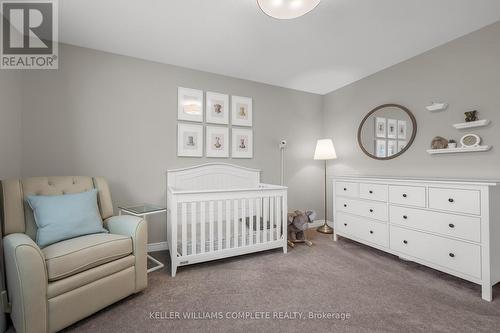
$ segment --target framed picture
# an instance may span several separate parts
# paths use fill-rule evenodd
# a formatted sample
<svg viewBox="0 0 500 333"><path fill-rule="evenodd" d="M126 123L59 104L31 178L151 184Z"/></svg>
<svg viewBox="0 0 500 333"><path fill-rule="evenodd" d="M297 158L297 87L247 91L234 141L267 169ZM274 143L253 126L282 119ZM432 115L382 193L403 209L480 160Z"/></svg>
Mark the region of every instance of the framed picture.
<svg viewBox="0 0 500 333"><path fill-rule="evenodd" d="M398 134L398 128L397 130L398 125L398 121L395 119L388 119L387 122L387 138L396 139Z"/></svg>
<svg viewBox="0 0 500 333"><path fill-rule="evenodd" d="M198 122L203 122L203 91L188 88L178 87L178 120L182 120Z"/></svg>
<svg viewBox="0 0 500 333"><path fill-rule="evenodd" d="M207 126L206 129L206 157L214 157L225 158L229 157L229 130L227 127Z"/></svg>
<svg viewBox="0 0 500 333"><path fill-rule="evenodd" d="M398 133L397 135L398 139L407 139L407 122L404 120L398 120Z"/></svg>
<svg viewBox="0 0 500 333"><path fill-rule="evenodd" d="M236 96L232 96L232 124L239 126L247 126L252 127L252 116L253 112L252 107L252 99L247 97Z"/></svg>
<svg viewBox="0 0 500 333"><path fill-rule="evenodd" d="M397 142L396 140L388 140L387 143L387 157L397 154L398 151Z"/></svg>
<svg viewBox="0 0 500 333"><path fill-rule="evenodd" d="M177 156L182 157L203 157L203 126L201 125L178 123L178 147Z"/></svg>
<svg viewBox="0 0 500 333"><path fill-rule="evenodd" d="M232 128L232 158L253 158L253 133L251 129Z"/></svg>
<svg viewBox="0 0 500 333"><path fill-rule="evenodd" d="M386 118L380 117L376 117L375 120L375 136L379 138L385 138L386 136Z"/></svg>
<svg viewBox="0 0 500 333"><path fill-rule="evenodd" d="M400 152L405 149L406 145L407 145L407 141L401 140L399 140L398 143L398 148L397 146L398 152Z"/></svg>
<svg viewBox="0 0 500 333"><path fill-rule="evenodd" d="M225 124L229 124L229 96L224 94L217 93L211 92L206 92L206 123Z"/></svg>
<svg viewBox="0 0 500 333"><path fill-rule="evenodd" d="M375 153L376 157L385 157L387 156L386 151L386 140L378 139L375 143Z"/></svg>

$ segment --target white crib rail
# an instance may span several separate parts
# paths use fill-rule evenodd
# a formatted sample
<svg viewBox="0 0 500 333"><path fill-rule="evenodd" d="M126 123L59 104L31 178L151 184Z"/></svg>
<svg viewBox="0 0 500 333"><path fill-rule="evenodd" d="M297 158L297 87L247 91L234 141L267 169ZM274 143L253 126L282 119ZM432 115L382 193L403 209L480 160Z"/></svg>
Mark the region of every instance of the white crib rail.
<svg viewBox="0 0 500 333"><path fill-rule="evenodd" d="M169 248L172 254L172 276L175 276L176 267L179 266L274 248L281 246L286 253L287 241L286 229L287 211L287 192L285 187L262 184L260 188L223 191L219 190L197 191L177 191L173 188L168 188L168 205L170 213L167 231Z"/></svg>

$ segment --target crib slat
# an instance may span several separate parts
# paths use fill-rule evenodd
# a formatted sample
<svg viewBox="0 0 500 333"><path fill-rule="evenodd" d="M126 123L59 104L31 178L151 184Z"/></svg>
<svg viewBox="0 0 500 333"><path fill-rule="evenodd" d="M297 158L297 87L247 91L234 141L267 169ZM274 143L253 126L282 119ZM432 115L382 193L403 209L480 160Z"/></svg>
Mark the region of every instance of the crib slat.
<svg viewBox="0 0 500 333"><path fill-rule="evenodd" d="M218 201L218 208L217 221L218 225L217 229L218 237L218 245L217 250L221 250L222 248L222 234L223 236L222 229L222 221L223 217L222 212L222 205L223 201Z"/></svg>
<svg viewBox="0 0 500 333"><path fill-rule="evenodd" d="M260 243L261 241L261 235L262 231L261 224L260 219L261 221L261 198L257 198L256 201L256 243Z"/></svg>
<svg viewBox="0 0 500 333"><path fill-rule="evenodd" d="M211 201L209 203L209 252L213 252L214 250L214 207L214 203L215 202Z"/></svg>
<svg viewBox="0 0 500 333"><path fill-rule="evenodd" d="M252 198L253 199L249 199L249 229L249 245L253 245L254 243L254 220L255 216L254 211L254 199Z"/></svg>
<svg viewBox="0 0 500 333"><path fill-rule="evenodd" d="M230 200L226 200L226 217L225 226L226 230L225 243L225 248L228 249L230 248L231 228L231 209L230 211L231 206L231 202Z"/></svg>
<svg viewBox="0 0 500 333"><path fill-rule="evenodd" d="M269 204L270 228L269 233L270 241L273 241L274 239L274 226L275 222L274 205L273 201L274 197L269 197Z"/></svg>
<svg viewBox="0 0 500 333"><path fill-rule="evenodd" d="M233 221L233 248L237 248L239 246L238 239L238 217L239 219L238 209L239 205L238 204L238 199L234 200L233 213L234 214Z"/></svg>
<svg viewBox="0 0 500 333"><path fill-rule="evenodd" d="M182 224L181 229L182 249L182 256L186 256L187 254L187 207L187 203L183 202L181 205L181 222Z"/></svg>
<svg viewBox="0 0 500 333"><path fill-rule="evenodd" d="M276 229L276 238L278 241L281 237L281 214L280 201L280 197L276 196L274 199L276 208L275 211L277 228Z"/></svg>
<svg viewBox="0 0 500 333"><path fill-rule="evenodd" d="M190 238L191 244L191 255L197 254L196 253L197 238L196 231L196 221L197 215L196 202L192 202L191 205L190 211L191 217L191 240Z"/></svg>
<svg viewBox="0 0 500 333"><path fill-rule="evenodd" d="M200 203L200 251L201 253L205 253L205 228L206 218L205 214L206 214L205 210L205 206L206 202L202 201Z"/></svg>
<svg viewBox="0 0 500 333"><path fill-rule="evenodd" d="M268 199L269 198L265 197L263 199L263 221L264 225L263 230L263 241L264 243L267 242L267 229L269 224L268 205Z"/></svg>
<svg viewBox="0 0 500 333"><path fill-rule="evenodd" d="M241 246L246 246L246 204L245 199L241 199L241 207L242 205L241 213L242 217L241 215Z"/></svg>

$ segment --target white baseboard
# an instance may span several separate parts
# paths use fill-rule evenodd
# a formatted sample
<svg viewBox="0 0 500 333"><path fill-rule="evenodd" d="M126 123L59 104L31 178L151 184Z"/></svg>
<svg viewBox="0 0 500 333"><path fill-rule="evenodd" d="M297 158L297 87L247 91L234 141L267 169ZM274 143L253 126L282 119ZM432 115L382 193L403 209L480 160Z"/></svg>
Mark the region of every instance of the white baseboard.
<svg viewBox="0 0 500 333"><path fill-rule="evenodd" d="M154 252L168 250L168 244L165 240L164 242L153 243L149 243L148 246L148 252Z"/></svg>
<svg viewBox="0 0 500 333"><path fill-rule="evenodd" d="M309 229L314 228L315 228L319 227L323 225L325 220L316 220L309 224ZM329 221L327 221L327 224L332 227L333 227L333 222Z"/></svg>

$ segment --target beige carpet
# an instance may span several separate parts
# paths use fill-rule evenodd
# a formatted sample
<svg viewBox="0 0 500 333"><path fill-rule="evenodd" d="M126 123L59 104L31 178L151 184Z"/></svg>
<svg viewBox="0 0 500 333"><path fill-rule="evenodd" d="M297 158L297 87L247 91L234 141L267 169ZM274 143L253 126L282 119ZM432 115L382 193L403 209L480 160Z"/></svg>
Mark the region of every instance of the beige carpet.
<svg viewBox="0 0 500 333"><path fill-rule="evenodd" d="M500 332L500 286L494 287L494 301L490 303L481 300L479 286L416 264L402 261L395 257L345 239L335 243L326 236L312 232L311 236L315 243L313 247L299 246L285 254L276 250L180 268L175 278L170 277L169 268L149 274L149 288L144 292L130 297L70 327L66 332L318 332L334 331L339 332ZM235 320L228 319L200 320L150 319L150 312L157 312L164 317L169 312L194 312L207 316L206 312L220 312L224 317L228 313L237 312L246 313L267 312L270 316L287 311L302 312L306 317L309 312L320 313L350 313L348 320L329 319L314 320L286 319L279 320L259 319ZM154 256L163 261L168 261L166 252L157 252Z"/></svg>

